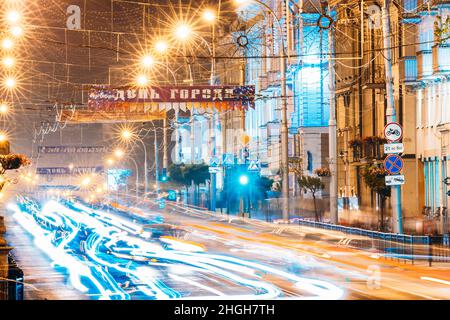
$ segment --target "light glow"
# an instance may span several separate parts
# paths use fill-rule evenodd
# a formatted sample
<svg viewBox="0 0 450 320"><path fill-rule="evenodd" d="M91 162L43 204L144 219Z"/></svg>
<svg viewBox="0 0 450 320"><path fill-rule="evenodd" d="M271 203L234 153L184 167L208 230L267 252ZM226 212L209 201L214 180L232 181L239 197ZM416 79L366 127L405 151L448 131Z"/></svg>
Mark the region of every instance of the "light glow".
<svg viewBox="0 0 450 320"><path fill-rule="evenodd" d="M2 40L2 48L5 50L9 50L13 48L14 44L12 40L8 38L6 38Z"/></svg>
<svg viewBox="0 0 450 320"><path fill-rule="evenodd" d="M167 42L163 40L160 40L156 42L155 46L155 50L160 54L162 54L166 52L168 48L168 46Z"/></svg>
<svg viewBox="0 0 450 320"><path fill-rule="evenodd" d="M7 68L11 68L13 67L15 63L15 59L12 57L5 57L2 62L3 62L3 65Z"/></svg>
<svg viewBox="0 0 450 320"><path fill-rule="evenodd" d="M175 34L178 40L184 41L185 40L190 36L192 31L191 30L189 26L184 24L181 24L176 27Z"/></svg>
<svg viewBox="0 0 450 320"><path fill-rule="evenodd" d="M137 81L137 83L140 87L144 87L148 85L149 81L148 77L144 75L139 75L137 78L136 83Z"/></svg>

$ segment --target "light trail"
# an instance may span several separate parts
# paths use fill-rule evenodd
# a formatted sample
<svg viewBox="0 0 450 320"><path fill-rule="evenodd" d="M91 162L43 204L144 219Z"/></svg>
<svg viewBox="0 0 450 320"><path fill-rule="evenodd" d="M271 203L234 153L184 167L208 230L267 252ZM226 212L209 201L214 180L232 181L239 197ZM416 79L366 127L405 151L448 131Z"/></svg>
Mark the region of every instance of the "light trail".
<svg viewBox="0 0 450 320"><path fill-rule="evenodd" d="M262 279L261 273L274 275L291 283L297 288L300 299L341 299L344 293L342 289L325 281L302 277L263 264L245 260L231 256L207 253L204 245L164 235L156 239L143 230L142 226L120 217L116 214L99 210L79 202L49 200L42 208L35 200L19 196L18 204L9 206L10 210L14 211L14 217L23 228L33 235L35 244L48 256L52 259L54 265L63 267L68 270L70 282L74 287L90 296L106 299L131 299L142 294L146 299L265 299L284 298L283 291L275 284ZM208 285L210 277L223 280L223 289L214 288ZM189 292L190 288L207 292L214 295L196 295ZM233 294L233 288L224 283L229 283L247 293ZM176 291L179 285L184 292ZM193 279L200 277L204 283ZM183 272L173 272L183 268Z"/></svg>

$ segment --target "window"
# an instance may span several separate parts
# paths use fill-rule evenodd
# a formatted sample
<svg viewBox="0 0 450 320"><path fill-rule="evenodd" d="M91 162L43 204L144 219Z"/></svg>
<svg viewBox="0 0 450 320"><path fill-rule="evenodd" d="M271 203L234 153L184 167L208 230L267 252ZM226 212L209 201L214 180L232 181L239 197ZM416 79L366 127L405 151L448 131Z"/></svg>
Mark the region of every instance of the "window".
<svg viewBox="0 0 450 320"><path fill-rule="evenodd" d="M313 170L313 157L311 152L309 151L307 151L307 169L311 174Z"/></svg>

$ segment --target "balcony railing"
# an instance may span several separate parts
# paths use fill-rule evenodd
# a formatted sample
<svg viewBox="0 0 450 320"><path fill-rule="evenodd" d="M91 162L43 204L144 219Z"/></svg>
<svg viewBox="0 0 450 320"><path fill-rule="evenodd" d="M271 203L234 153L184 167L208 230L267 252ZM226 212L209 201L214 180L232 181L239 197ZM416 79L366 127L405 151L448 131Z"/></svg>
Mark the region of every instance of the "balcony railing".
<svg viewBox="0 0 450 320"><path fill-rule="evenodd" d="M399 62L400 81L403 82L412 82L417 81L418 72L417 67L417 60L415 56L409 56L407 57L402 57Z"/></svg>
<svg viewBox="0 0 450 320"><path fill-rule="evenodd" d="M418 0L404 0L403 3L404 13L408 15L416 14L418 5Z"/></svg>
<svg viewBox="0 0 450 320"><path fill-rule="evenodd" d="M433 46L432 52L433 60L433 69L434 73L443 73L450 72L450 45L448 44L440 44Z"/></svg>
<svg viewBox="0 0 450 320"><path fill-rule="evenodd" d="M419 80L430 76L433 74L433 56L432 51L428 50L424 50L419 52L418 51L417 58L418 74L418 78Z"/></svg>

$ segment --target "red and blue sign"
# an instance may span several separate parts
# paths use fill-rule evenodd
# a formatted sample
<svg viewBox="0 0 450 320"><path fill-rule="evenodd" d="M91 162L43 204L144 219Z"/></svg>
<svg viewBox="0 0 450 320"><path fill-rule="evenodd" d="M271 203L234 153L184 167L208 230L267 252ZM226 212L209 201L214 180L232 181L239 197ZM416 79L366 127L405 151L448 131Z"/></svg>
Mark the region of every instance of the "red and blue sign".
<svg viewBox="0 0 450 320"><path fill-rule="evenodd" d="M400 173L404 167L404 163L403 160L400 156L393 154L389 155L388 155L384 161L384 167L387 172L392 175L396 175Z"/></svg>

